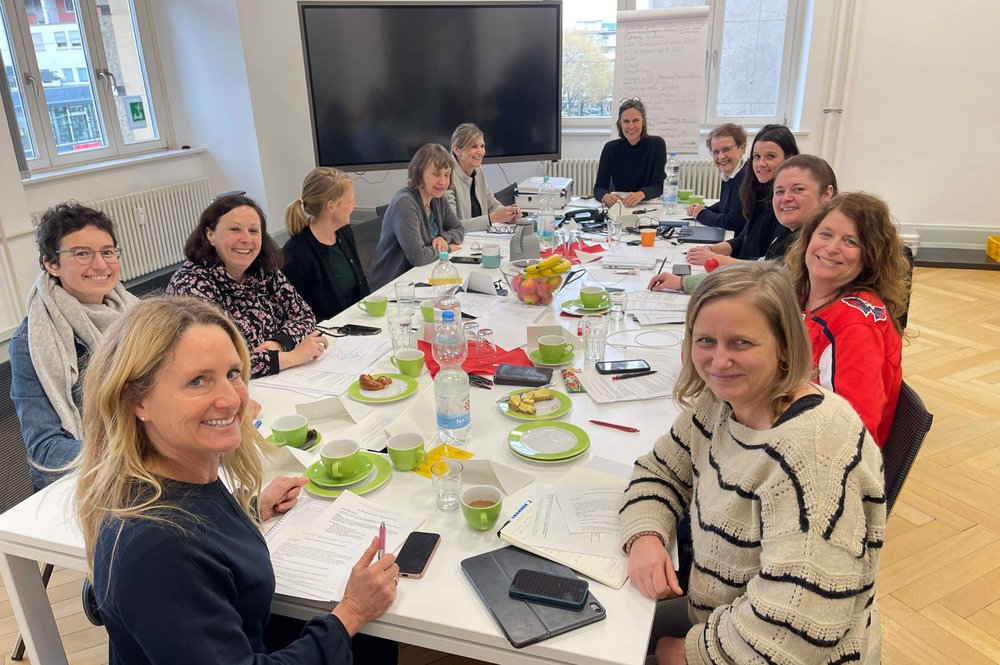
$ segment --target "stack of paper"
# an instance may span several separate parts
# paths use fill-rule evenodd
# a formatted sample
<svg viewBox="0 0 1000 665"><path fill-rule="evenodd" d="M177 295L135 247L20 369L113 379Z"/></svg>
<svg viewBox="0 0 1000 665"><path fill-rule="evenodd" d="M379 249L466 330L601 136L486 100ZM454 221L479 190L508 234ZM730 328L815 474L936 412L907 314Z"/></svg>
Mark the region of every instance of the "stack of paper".
<svg viewBox="0 0 1000 665"><path fill-rule="evenodd" d="M326 352L317 359L304 365L285 370L277 374L256 379L257 384L279 389L288 390L314 397L343 394L357 378L389 351L391 344L389 340L380 336L347 336L332 339Z"/></svg>

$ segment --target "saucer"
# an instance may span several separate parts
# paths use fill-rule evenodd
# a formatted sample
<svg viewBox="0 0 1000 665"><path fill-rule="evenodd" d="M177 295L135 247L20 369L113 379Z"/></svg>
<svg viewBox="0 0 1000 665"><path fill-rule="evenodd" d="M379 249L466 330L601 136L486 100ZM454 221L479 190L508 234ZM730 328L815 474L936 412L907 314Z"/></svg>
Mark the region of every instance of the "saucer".
<svg viewBox="0 0 1000 665"><path fill-rule="evenodd" d="M314 484L324 488L339 488L354 484L367 478L371 471L373 463L369 456L362 450L358 470L350 477L338 480L328 476L321 460L310 466L305 473L306 477Z"/></svg>
<svg viewBox="0 0 1000 665"><path fill-rule="evenodd" d="M392 474L392 468L388 459L380 455L362 451L363 455L367 456L373 463L375 471L367 481L350 487L332 488L322 487L310 481L302 488L313 495L324 498L337 498L345 491L349 491L355 494L360 495L376 490L388 481Z"/></svg>
<svg viewBox="0 0 1000 665"><path fill-rule="evenodd" d="M275 437L273 433L266 437L267 441L277 446L290 447L294 447L306 451L310 451L314 449L322 442L323 438L321 433L313 429L309 429L306 439L301 447L292 446L286 443L278 441Z"/></svg>
<svg viewBox="0 0 1000 665"><path fill-rule="evenodd" d="M528 357L533 363L545 366L555 367L567 364L573 361L575 355L575 351L568 351L559 359L555 362L548 362L543 360L541 354L540 350L536 349L528 353Z"/></svg>
<svg viewBox="0 0 1000 665"><path fill-rule="evenodd" d="M561 307L562 311L568 314L576 316L582 316L590 314L602 314L610 311L610 299L605 299L604 304L595 308L590 308L584 307L581 300L577 299L571 299L562 303Z"/></svg>

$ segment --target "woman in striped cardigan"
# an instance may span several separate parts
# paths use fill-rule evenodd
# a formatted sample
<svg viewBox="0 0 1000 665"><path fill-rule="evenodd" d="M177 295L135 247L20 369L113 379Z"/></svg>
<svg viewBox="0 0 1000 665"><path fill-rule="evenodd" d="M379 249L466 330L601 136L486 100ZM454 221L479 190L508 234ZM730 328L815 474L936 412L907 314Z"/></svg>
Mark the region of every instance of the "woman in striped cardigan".
<svg viewBox="0 0 1000 665"><path fill-rule="evenodd" d="M810 382L811 354L790 279L782 268L771 262L737 264L711 273L693 294L686 317L682 368L674 396L685 407L668 434L657 441L652 452L638 459L621 508L621 543L629 558L629 577L646 596L659 599L682 594L666 546L686 509L691 511L694 558L687 596L660 602L652 634L658 663L879 663L881 638L874 588L886 517L880 452L848 402Z"/></svg>

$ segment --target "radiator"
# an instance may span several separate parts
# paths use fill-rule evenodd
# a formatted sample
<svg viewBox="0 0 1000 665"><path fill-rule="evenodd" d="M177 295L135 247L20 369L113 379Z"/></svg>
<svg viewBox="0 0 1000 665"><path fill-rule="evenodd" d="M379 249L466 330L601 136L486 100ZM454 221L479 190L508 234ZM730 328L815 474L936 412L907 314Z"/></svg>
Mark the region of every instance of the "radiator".
<svg viewBox="0 0 1000 665"><path fill-rule="evenodd" d="M680 166L679 188L692 189L697 194L703 194L706 198L715 199L720 196L721 180L718 170L711 160L697 159L683 159L678 161ZM576 195L585 198L592 196L599 161L595 159L567 159L556 162L546 162L545 174L554 177L568 177L574 179L574 191Z"/></svg>
<svg viewBox="0 0 1000 665"><path fill-rule="evenodd" d="M206 178L200 178L85 203L108 215L115 223L119 244L123 248L120 280L127 281L181 262L183 258L183 246L189 234L195 227L200 214L213 198ZM31 215L36 225L43 212Z"/></svg>

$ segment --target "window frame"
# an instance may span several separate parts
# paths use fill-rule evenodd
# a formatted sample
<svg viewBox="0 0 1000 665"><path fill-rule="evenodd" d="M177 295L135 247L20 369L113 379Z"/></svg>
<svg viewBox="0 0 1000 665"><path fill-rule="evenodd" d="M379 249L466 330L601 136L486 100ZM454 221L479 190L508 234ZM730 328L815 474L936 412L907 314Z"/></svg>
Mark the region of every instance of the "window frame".
<svg viewBox="0 0 1000 665"><path fill-rule="evenodd" d="M40 173L87 163L96 163L169 149L172 131L168 122L169 114L158 61L155 39L148 0L132 0L135 31L139 41L138 57L146 76L149 103L147 109L148 117L157 125L158 139L126 144L118 117L110 80L103 74L108 62L100 27L96 0L76 0L74 13L78 22L82 40L81 48L89 76L87 82L93 92L97 120L106 143L104 147L59 154L56 133L45 96L38 60L35 55L33 39L23 0L1 0L7 20L12 52L16 61L15 70L21 77L18 83L36 157L26 159L30 173ZM70 28L66 26L67 42ZM23 150L18 144L14 149Z"/></svg>
<svg viewBox="0 0 1000 665"><path fill-rule="evenodd" d="M785 36L776 112L773 116L724 116L716 114L719 78L717 64L721 59L721 52L726 0L705 0L709 10L708 24L709 40L704 79L704 106L701 120L703 130L729 122L748 127L757 127L771 123L779 123L787 125L789 120L795 117L795 106L801 102L797 97L796 82L803 63L803 46L805 35L808 0L788 0L786 19ZM606 129L612 116L562 116L563 132L581 133L598 128ZM617 11L636 11L637 0L617 0Z"/></svg>

